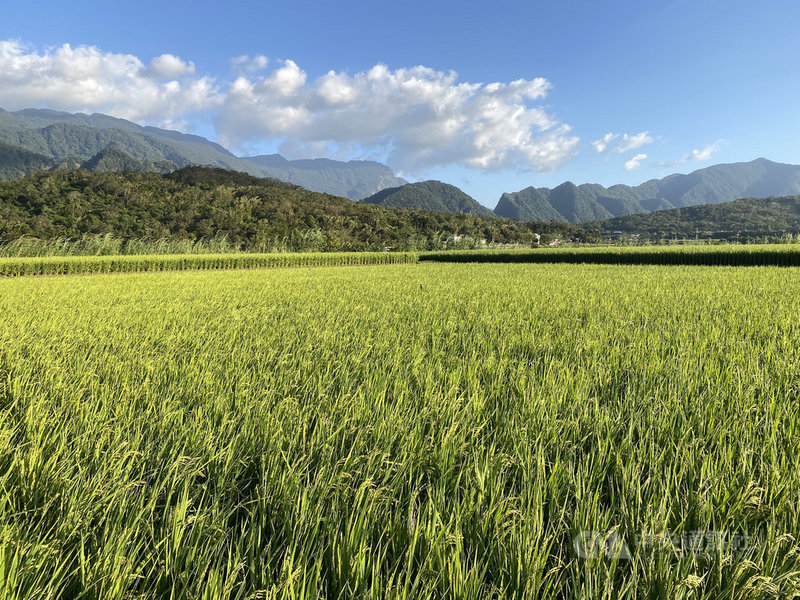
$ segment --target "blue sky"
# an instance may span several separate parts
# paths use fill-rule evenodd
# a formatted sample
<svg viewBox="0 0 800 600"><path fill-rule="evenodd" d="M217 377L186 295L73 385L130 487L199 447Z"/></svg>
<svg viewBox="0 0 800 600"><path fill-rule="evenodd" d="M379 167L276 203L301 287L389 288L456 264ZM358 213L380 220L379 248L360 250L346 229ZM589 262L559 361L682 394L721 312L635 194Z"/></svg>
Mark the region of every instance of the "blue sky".
<svg viewBox="0 0 800 600"><path fill-rule="evenodd" d="M457 185L491 208L502 193L532 186L554 186L564 181L635 184L674 172L687 172L719 162L748 161L759 157L799 164L800 53L796 41L800 18L800 3L790 0L758 3L735 0L500 2L371 1L329 2L130 2L58 2L10 3L0 27L0 107L10 110L31 106L113 114L139 122L191 131L222 142L237 153L281 152L288 157L372 158L382 160L409 179L437 178Z"/></svg>

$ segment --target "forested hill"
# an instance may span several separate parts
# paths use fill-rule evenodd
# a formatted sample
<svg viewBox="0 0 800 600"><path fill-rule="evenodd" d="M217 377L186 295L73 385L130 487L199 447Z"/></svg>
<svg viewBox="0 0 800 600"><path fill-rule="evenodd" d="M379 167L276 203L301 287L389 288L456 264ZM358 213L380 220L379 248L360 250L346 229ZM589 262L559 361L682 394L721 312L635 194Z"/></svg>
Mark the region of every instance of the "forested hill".
<svg viewBox="0 0 800 600"><path fill-rule="evenodd" d="M90 172L83 170L61 171L34 174L14 181L0 182L0 240L10 241L25 235L45 239L78 238L86 234L111 234L123 238L178 239L199 240L222 236L248 250L381 250L388 246L397 249L437 249L451 235L497 243L532 243L535 233L580 239L583 230L570 225L513 222L509 220L394 208L353 202L345 198L312 192L289 184L216 168L189 167L164 175L149 173Z"/></svg>
<svg viewBox="0 0 800 600"><path fill-rule="evenodd" d="M493 212L480 204L473 198L455 186L434 180L408 184L398 187L383 190L363 200L364 203L450 213L457 214L473 214L478 216L491 218L495 216Z"/></svg>
<svg viewBox="0 0 800 600"><path fill-rule="evenodd" d="M33 172L49 170L56 168L58 162L47 156L0 140L0 179L14 179Z"/></svg>
<svg viewBox="0 0 800 600"><path fill-rule="evenodd" d="M800 234L800 196L770 198L748 198L725 203L664 210L646 214L638 214L583 224L587 230L598 232L605 236L614 235L619 233L644 235L653 238L747 238L771 236L776 237L787 233Z"/></svg>

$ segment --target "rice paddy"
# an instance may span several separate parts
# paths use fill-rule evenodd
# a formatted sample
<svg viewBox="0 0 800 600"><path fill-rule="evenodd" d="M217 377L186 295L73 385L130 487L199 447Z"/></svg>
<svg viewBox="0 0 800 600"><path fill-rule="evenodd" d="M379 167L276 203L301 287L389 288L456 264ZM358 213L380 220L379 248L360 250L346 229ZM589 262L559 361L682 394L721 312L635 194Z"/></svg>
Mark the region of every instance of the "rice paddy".
<svg viewBox="0 0 800 600"><path fill-rule="evenodd" d="M800 266L800 245L775 244L771 245L614 246L604 247L585 246L557 248L423 252L319 252L283 253L205 252L203 247L190 253L142 254L76 254L37 256L0 256L0 277L165 271L206 270L394 264L419 262L492 263L534 263L657 265L753 266ZM45 250L57 250L59 246L44 246Z"/></svg>
<svg viewBox="0 0 800 600"><path fill-rule="evenodd" d="M415 262L419 259L416 253L362 252L342 252L338 253L252 253L141 255L28 257L0 258L0 276L62 275L194 270L211 270L301 267L371 265Z"/></svg>
<svg viewBox="0 0 800 600"><path fill-rule="evenodd" d="M587 246L505 250L451 251L428 252L421 255L419 260L442 262L537 263L620 264L734 266L800 266L800 245L785 244L719 245L610 246Z"/></svg>
<svg viewBox="0 0 800 600"><path fill-rule="evenodd" d="M0 595L4 598L376 598L774 598L800 595L800 270L785 268L566 264L443 264L425 262L354 269L340 268L122 273L91 276L0 279Z"/></svg>

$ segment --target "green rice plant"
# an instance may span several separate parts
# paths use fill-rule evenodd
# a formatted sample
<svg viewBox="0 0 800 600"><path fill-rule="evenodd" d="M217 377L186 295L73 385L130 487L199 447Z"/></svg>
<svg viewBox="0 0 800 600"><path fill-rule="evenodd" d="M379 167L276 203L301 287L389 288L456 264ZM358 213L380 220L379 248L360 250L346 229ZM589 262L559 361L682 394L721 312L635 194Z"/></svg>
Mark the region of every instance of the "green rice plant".
<svg viewBox="0 0 800 600"><path fill-rule="evenodd" d="M256 268L329 266L344 265L372 265L417 262L416 253L360 252L346 253L229 254L113 256L82 256L31 258L0 258L0 276L50 275L189 270L249 269Z"/></svg>
<svg viewBox="0 0 800 600"><path fill-rule="evenodd" d="M420 261L468 263L490 262L501 263L565 263L588 264L620 264L742 266L800 266L800 250L796 245L782 244L765 245L737 245L637 246L576 247L509 250L483 250L460 252L428 252L420 255Z"/></svg>
<svg viewBox="0 0 800 600"><path fill-rule="evenodd" d="M376 267L213 271L224 258L206 256L208 270L70 278L9 278L0 280L0 596L12 598L432 598L788 598L800 594L800 327L800 270L772 268L522 264L419 264ZM337 260L335 255L306 255L296 259L307 267ZM291 255L275 255L276 266L294 261Z"/></svg>

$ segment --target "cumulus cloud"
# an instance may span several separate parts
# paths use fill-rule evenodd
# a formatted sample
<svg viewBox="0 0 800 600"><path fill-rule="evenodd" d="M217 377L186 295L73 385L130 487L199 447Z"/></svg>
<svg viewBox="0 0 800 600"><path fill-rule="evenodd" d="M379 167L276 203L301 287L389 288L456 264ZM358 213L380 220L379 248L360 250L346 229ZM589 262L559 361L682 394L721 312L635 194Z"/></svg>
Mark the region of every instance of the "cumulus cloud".
<svg viewBox="0 0 800 600"><path fill-rule="evenodd" d="M147 69L148 74L157 79L175 79L188 74L193 74L195 71L194 63L184 61L180 58L171 54L163 54L152 59Z"/></svg>
<svg viewBox="0 0 800 600"><path fill-rule="evenodd" d="M103 51L95 46L62 46L40 50L12 40L0 42L0 107L10 110L31 107L45 107L73 112L103 112L139 122L166 124L188 123L198 114L214 122L220 141L237 149L266 142L283 142L282 150L299 155L340 155L380 157L395 168L411 174L438 165L456 164L486 170L510 168L551 172L575 153L579 139L541 105L551 86L544 78L487 83L461 82L455 72L443 72L420 66L393 70L382 64L355 74L331 71L311 81L301 67L290 59L271 64L265 56L241 56L231 59L232 80L221 84L214 79L199 75L193 62L171 54L162 54L146 63L136 56ZM620 143L635 143L626 134Z"/></svg>
<svg viewBox="0 0 800 600"><path fill-rule="evenodd" d="M220 98L211 78L194 76L194 65L168 53L155 58L146 67L140 59L132 55L104 52L93 46L73 46L67 44L40 52L28 48L19 41L0 41L0 106L8 110L42 106L59 110L78 112L103 112L135 121L165 123L175 120L191 111L205 110L219 102Z"/></svg>
<svg viewBox="0 0 800 600"><path fill-rule="evenodd" d="M633 149L637 149L647 144L653 143L654 140L648 131L644 131L633 135L613 133L608 133L600 139L591 142L595 153L602 153L607 152L623 153ZM618 139L618 143L612 144L610 143Z"/></svg>
<svg viewBox="0 0 800 600"><path fill-rule="evenodd" d="M637 169L640 167L640 162L648 157L646 154L641 153L636 155L624 163L624 168L629 171Z"/></svg>
<svg viewBox="0 0 800 600"><path fill-rule="evenodd" d="M660 162L658 166L671 168L679 166L687 162L702 162L710 160L721 148L724 140L718 140L711 144L707 145L701 149L694 149L677 160Z"/></svg>
<svg viewBox="0 0 800 600"><path fill-rule="evenodd" d="M225 143L240 147L259 138L290 140L282 151L319 152L320 147L335 148L357 146L372 151L383 149L388 163L407 172L413 172L432 165L459 164L481 169L519 168L546 171L555 169L572 154L578 142L568 126L559 123L541 107L529 104L545 97L550 87L549 81L542 78L490 84L459 82L457 73L436 71L422 66L393 70L381 64L355 75L332 71L310 82L305 73L293 61L285 61L279 68L260 78L239 77L230 89L217 121L218 132Z"/></svg>

